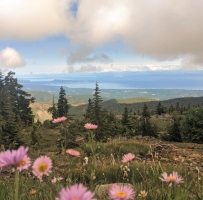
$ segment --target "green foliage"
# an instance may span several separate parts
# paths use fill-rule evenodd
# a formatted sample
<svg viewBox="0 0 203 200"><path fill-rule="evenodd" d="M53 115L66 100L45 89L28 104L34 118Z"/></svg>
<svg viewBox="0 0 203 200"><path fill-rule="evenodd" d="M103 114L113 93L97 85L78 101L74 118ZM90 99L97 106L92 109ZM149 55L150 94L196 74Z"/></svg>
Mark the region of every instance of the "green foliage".
<svg viewBox="0 0 203 200"><path fill-rule="evenodd" d="M62 86L60 89L58 102L57 107L58 118L59 117L63 117L63 116L67 117L68 115L69 106L68 101L66 97L66 93L64 89L63 88Z"/></svg>
<svg viewBox="0 0 203 200"><path fill-rule="evenodd" d="M98 125L98 127L95 133L95 139L98 141L107 141L107 137L108 137L107 133L108 127L106 119L107 115L108 115L106 110L102 109L101 103L103 100L100 95L101 91L100 90L97 82L96 81L96 86L94 90L93 99L89 99L88 104L88 106L86 110L85 119L94 124Z"/></svg>
<svg viewBox="0 0 203 200"><path fill-rule="evenodd" d="M31 141L31 145L35 146L36 148L38 146L40 142L41 136L39 132L39 128L35 125L34 127L33 125L33 130L32 130L30 135Z"/></svg>
<svg viewBox="0 0 203 200"><path fill-rule="evenodd" d="M160 103L162 102L159 102L156 108L156 113L159 115L166 113L166 108Z"/></svg>
<svg viewBox="0 0 203 200"><path fill-rule="evenodd" d="M169 127L168 130L168 135L163 138L170 141L178 142L181 142L182 141L182 137L180 131L180 126L181 116L177 113L179 112L173 112L172 117L173 122L172 123Z"/></svg>
<svg viewBox="0 0 203 200"><path fill-rule="evenodd" d="M21 136L20 131L23 127L27 126L31 126L33 122L33 114L31 108L29 107L30 103L34 102L34 98L31 95L24 91L22 89L23 86L19 84L18 83L17 79L13 77L16 74L13 72L9 72L5 77L0 71L0 141L4 144L6 148L8 148L12 146L16 147L22 144Z"/></svg>
<svg viewBox="0 0 203 200"><path fill-rule="evenodd" d="M64 152L66 149L78 147L78 145L76 141L77 133L77 128L75 123L71 123L67 120L59 124L56 124L56 126L61 134L57 141L58 154L59 153Z"/></svg>
<svg viewBox="0 0 203 200"><path fill-rule="evenodd" d="M55 102L54 101L54 97L53 95L53 100L52 107L48 108L48 112L52 113L52 119L56 119L58 117L58 113Z"/></svg>
<svg viewBox="0 0 203 200"><path fill-rule="evenodd" d="M126 141L121 142L115 141L116 142L102 143L95 143L97 142L90 144L93 146L88 145L88 143L85 143L82 145L80 147L87 156L89 156L93 154L91 153L95 153L101 156L109 157L111 153L118 159L121 159L123 155L128 153L132 153L136 155L145 155L149 150L149 146L144 144L140 144L135 142L124 142Z"/></svg>
<svg viewBox="0 0 203 200"><path fill-rule="evenodd" d="M182 120L181 121L180 129L183 141L190 142L203 143L203 105L202 107L194 108L193 108L188 111L184 113L184 116Z"/></svg>
<svg viewBox="0 0 203 200"><path fill-rule="evenodd" d="M63 87L61 86L59 94L58 102L56 105L54 101L54 95L53 98L53 102L52 107L48 108L48 113L49 111L52 115L52 119L55 119L59 117L67 117L68 115L69 108L70 106L66 97L66 93Z"/></svg>
<svg viewBox="0 0 203 200"><path fill-rule="evenodd" d="M43 127L48 129L52 129L56 126L49 120L45 120L43 123Z"/></svg>
<svg viewBox="0 0 203 200"><path fill-rule="evenodd" d="M142 110L142 115L140 119L140 123L139 130L142 136L150 136L157 137L157 127L156 125L152 125L150 121L150 113L146 103L145 102Z"/></svg>

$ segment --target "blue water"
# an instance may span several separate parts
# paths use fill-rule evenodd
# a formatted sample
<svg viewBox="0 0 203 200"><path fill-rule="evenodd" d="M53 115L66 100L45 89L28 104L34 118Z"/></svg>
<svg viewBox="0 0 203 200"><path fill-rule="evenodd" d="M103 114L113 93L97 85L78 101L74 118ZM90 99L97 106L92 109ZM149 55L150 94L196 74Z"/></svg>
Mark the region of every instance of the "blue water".
<svg viewBox="0 0 203 200"><path fill-rule="evenodd" d="M70 88L94 88L97 80L100 89L159 89L176 89L203 90L203 70L193 71L183 71L177 70L179 71L160 71L138 72L116 72L94 73L88 73L54 74L41 74L17 75L18 79L21 83L29 82L35 84L42 84L56 86L66 86Z"/></svg>

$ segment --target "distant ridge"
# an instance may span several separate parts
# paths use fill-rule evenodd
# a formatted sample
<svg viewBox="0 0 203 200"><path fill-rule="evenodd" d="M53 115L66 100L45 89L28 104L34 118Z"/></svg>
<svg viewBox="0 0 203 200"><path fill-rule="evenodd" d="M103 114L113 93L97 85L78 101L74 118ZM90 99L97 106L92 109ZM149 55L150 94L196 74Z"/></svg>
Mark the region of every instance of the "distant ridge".
<svg viewBox="0 0 203 200"><path fill-rule="evenodd" d="M109 111L111 111L118 115L120 115L123 113L124 109L124 107L126 107L133 112L138 112L138 110L142 110L144 103L145 102L131 103L117 103L119 102L115 99L110 99L112 100L108 100L101 103L103 108ZM179 104L179 106L187 107L189 104L192 108L192 106L203 105L203 96L201 97L191 97L177 98L161 101L162 105L168 108L172 105L175 107L178 102ZM86 105L82 105L75 107L71 107L70 112L70 113L79 117L83 116L84 112L85 114L85 110L87 107L87 103ZM145 101L147 105L150 110L155 110L157 105L158 105L158 101Z"/></svg>

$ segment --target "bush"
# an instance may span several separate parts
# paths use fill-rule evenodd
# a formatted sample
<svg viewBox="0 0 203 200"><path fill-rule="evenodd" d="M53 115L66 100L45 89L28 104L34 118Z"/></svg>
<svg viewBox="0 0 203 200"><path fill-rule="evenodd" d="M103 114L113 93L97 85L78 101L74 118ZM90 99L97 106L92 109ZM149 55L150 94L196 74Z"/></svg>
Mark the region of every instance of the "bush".
<svg viewBox="0 0 203 200"><path fill-rule="evenodd" d="M181 123L180 128L183 141L188 142L190 142L203 143L203 106L201 107L195 108L188 110L190 111L185 112L184 118L181 121Z"/></svg>

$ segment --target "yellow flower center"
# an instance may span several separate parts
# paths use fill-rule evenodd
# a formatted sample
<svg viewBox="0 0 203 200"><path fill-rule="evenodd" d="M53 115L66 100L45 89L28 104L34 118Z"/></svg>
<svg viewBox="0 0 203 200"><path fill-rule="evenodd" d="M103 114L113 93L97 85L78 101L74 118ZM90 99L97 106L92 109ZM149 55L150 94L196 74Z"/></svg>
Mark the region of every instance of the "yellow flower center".
<svg viewBox="0 0 203 200"><path fill-rule="evenodd" d="M38 168L39 172L45 172L46 171L48 167L46 163L42 162L39 166Z"/></svg>
<svg viewBox="0 0 203 200"><path fill-rule="evenodd" d="M26 163L27 162L23 159L19 164L19 166L24 166Z"/></svg>
<svg viewBox="0 0 203 200"><path fill-rule="evenodd" d="M78 198L72 198L72 200L81 200Z"/></svg>
<svg viewBox="0 0 203 200"><path fill-rule="evenodd" d="M171 175L169 177L169 181L172 182L176 179Z"/></svg>
<svg viewBox="0 0 203 200"><path fill-rule="evenodd" d="M127 194L121 191L120 191L116 193L117 197L120 198L126 198L127 195L125 195Z"/></svg>

